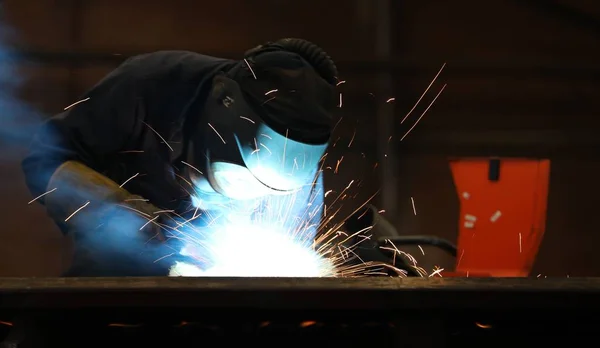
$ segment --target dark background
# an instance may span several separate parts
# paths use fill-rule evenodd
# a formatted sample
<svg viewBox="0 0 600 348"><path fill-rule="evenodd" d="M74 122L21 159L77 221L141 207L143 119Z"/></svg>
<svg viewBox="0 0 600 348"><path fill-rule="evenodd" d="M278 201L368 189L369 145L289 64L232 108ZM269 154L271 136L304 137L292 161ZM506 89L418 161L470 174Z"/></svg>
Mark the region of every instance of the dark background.
<svg viewBox="0 0 600 348"><path fill-rule="evenodd" d="M13 27L5 42L23 58L14 68L20 78L25 79L18 92L22 99L48 117L78 100L78 96L130 55L164 49L184 49L217 56L240 58L245 50L263 42L284 37L301 37L321 45L338 63L343 81L343 106L329 158L333 168L343 155L338 172L328 171L326 186L339 193L351 180L361 180L357 198L343 200L343 210L347 214L380 189L376 203L404 234L435 234L455 241L458 227L458 201L448 165L448 158L474 156L508 156L548 158L552 160L546 232L532 275L563 276L600 276L598 205L600 165L598 158L600 117L600 2L584 1L457 0L453 1L349 0L261 1L125 0L10 0L1 2L5 22ZM0 150L14 160L1 162L0 218L3 223L0 239L0 276L31 276L58 275L69 263L70 242L59 234L40 206L26 204L31 199L24 185L17 160L23 150L9 143ZM448 64L426 99L405 124L399 124L444 62ZM449 86L426 116L402 143L398 141L445 82ZM454 261L430 250L422 262L425 267L438 265L451 270ZM418 214L414 216L410 198L414 198Z"/></svg>

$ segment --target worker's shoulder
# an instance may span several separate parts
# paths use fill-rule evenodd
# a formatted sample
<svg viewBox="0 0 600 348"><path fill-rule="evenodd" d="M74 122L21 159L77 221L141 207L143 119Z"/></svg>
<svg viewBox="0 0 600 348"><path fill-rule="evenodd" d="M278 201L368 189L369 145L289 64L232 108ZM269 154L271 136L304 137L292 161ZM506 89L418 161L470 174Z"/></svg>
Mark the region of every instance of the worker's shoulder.
<svg viewBox="0 0 600 348"><path fill-rule="evenodd" d="M171 89L175 86L190 86L195 90L197 85L203 81L208 80L220 71L226 71L236 64L236 61L204 55L189 51L158 51L130 57L101 81L99 86L111 86L115 84L142 86L148 89Z"/></svg>
<svg viewBox="0 0 600 348"><path fill-rule="evenodd" d="M151 71L155 73L167 72L174 69L181 70L198 71L215 68L233 63L234 61L228 59L215 57L201 54L195 52L182 50L164 50L134 56L125 61L121 67L131 69L141 68L146 74Z"/></svg>

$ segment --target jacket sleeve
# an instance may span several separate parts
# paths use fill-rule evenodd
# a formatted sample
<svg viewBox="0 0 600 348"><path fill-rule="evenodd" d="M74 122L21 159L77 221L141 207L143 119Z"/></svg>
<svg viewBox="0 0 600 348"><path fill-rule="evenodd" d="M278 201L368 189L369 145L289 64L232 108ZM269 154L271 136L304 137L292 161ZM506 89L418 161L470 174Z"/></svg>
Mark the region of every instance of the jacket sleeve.
<svg viewBox="0 0 600 348"><path fill-rule="evenodd" d="M34 137L28 153L22 162L22 166L28 187L34 196L38 196L46 191L49 180L57 168L67 161L77 161L99 172L103 171L109 157L115 153L122 150L129 138L139 115L142 82L126 71L123 66L110 74L87 93L80 102L43 123Z"/></svg>

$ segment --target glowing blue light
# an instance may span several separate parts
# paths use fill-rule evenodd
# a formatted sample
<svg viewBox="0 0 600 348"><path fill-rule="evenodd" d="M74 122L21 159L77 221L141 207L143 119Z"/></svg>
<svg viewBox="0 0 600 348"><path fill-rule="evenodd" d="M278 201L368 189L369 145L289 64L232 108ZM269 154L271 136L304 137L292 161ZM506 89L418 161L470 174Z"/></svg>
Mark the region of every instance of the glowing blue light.
<svg viewBox="0 0 600 348"><path fill-rule="evenodd" d="M213 266L205 270L183 263L177 263L171 270L171 276L209 276L232 277L324 277L333 276L333 266L329 260L318 255L311 247L291 236L271 228L239 223L232 223L215 232L206 243L206 256L211 262ZM185 247L182 253L186 253Z"/></svg>

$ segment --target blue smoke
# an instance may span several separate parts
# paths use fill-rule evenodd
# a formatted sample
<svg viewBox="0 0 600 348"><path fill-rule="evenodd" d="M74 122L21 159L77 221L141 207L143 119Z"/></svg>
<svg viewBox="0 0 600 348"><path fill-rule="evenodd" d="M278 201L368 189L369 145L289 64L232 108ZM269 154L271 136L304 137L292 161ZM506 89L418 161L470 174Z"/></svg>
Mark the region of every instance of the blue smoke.
<svg viewBox="0 0 600 348"><path fill-rule="evenodd" d="M21 88L27 83L27 79L22 70L25 64L32 63L23 58L9 43L16 41L17 33L13 28L4 23L2 10L0 6L0 132L0 159L4 164L8 161L19 161L26 150L35 132L45 117L42 112L22 99L19 94Z"/></svg>
<svg viewBox="0 0 600 348"><path fill-rule="evenodd" d="M56 223L64 233L75 235L77 242L76 250L75 271L85 275L133 275L141 273L155 273L160 264L157 260L173 252L173 248L167 245L156 246L148 241L149 237L138 230L149 220L132 211L122 208L116 202L104 201L105 193L102 188L87 184L85 188L67 185L32 202L28 207L27 201L8 204L23 204L18 209L28 210L27 215L35 218L36 205L44 202L44 198L50 195L59 195L70 209L79 200L91 202L68 225L59 218ZM44 122L52 115L44 113L19 95L29 81L22 68L33 63L20 54L9 42L17 42L18 32L4 21L2 9L0 6L0 168L4 174L1 186L9 187L11 194L2 195L6 201L15 199L14 193L21 194L16 188L22 179L18 177L22 159L29 153L33 137L37 136L47 148L60 151L62 145L57 133ZM45 167L39 164L47 155L43 152L33 158L33 164L29 169L29 186L41 190L30 197L32 201L37 195L52 190L51 186L46 189L45 184L52 173L41 171ZM15 217L3 213L2 219L10 226ZM49 228L48 235L52 232L50 227L41 222L32 225L38 228ZM22 231L27 234L37 237L47 234L33 231ZM63 111L53 110L51 114Z"/></svg>

